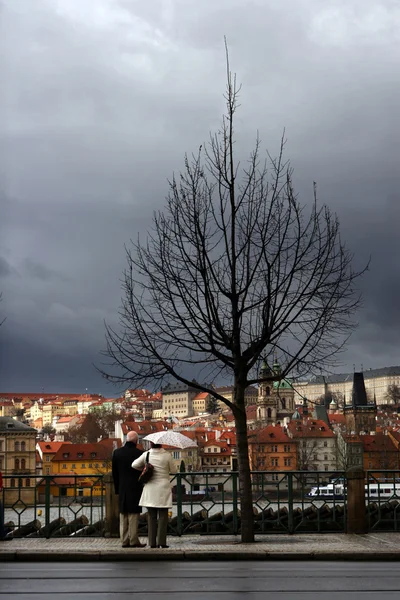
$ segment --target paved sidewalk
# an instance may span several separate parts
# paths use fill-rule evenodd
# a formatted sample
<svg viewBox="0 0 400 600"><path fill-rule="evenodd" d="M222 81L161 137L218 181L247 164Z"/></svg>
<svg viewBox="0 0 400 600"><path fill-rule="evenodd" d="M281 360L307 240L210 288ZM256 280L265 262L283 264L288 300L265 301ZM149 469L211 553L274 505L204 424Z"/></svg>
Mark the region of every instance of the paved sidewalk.
<svg viewBox="0 0 400 600"><path fill-rule="evenodd" d="M257 536L255 544L248 545L240 543L240 539L232 536L189 536L168 538L169 549L152 549L148 547L141 549L122 549L119 539L91 538L15 539L9 542L0 542L0 561L67 561L120 560L124 561L147 560L303 560L391 560L400 561L400 533L375 533L363 535L328 534L278 535ZM142 542L148 541L143 537Z"/></svg>

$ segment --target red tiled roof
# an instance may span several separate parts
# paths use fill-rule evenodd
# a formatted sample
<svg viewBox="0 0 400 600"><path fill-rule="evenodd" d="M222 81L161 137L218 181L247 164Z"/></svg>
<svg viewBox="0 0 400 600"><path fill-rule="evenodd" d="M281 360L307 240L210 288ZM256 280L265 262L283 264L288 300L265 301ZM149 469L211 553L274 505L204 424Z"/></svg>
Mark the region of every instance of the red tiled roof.
<svg viewBox="0 0 400 600"><path fill-rule="evenodd" d="M335 434L323 420L308 419L306 424L298 420L289 422L288 428L294 439L295 438L302 438L307 437L311 438L315 437L326 438L334 438Z"/></svg>
<svg viewBox="0 0 400 600"><path fill-rule="evenodd" d="M345 415L343 413L339 413L329 414L328 412L328 416L329 422L333 425L345 425L346 423Z"/></svg>
<svg viewBox="0 0 400 600"><path fill-rule="evenodd" d="M126 434L130 431L134 431L141 435L148 435L148 434L166 430L171 428L171 424L165 421L148 421L144 420L139 422L132 421L128 421L124 422L121 426L123 433Z"/></svg>
<svg viewBox="0 0 400 600"><path fill-rule="evenodd" d="M195 400L199 400L206 399L209 395L209 393L207 392L200 392L192 399Z"/></svg>
<svg viewBox="0 0 400 600"><path fill-rule="evenodd" d="M99 443L88 443L72 444L63 443L55 455L52 461L81 460L93 458L100 459L105 459L109 458L109 452L107 447ZM91 456L94 452L97 456ZM64 456L64 454L68 454L68 456ZM82 456L78 456L78 454L82 454Z"/></svg>
<svg viewBox="0 0 400 600"><path fill-rule="evenodd" d="M262 443L289 443L292 441L289 437L286 432L282 427L278 425L274 426L273 425L269 425L261 429L249 432L249 443L255 444Z"/></svg>
<svg viewBox="0 0 400 600"><path fill-rule="evenodd" d="M397 449L394 443L388 435L382 434L375 435L363 435L359 437L363 443L365 453L366 452L396 452L397 454Z"/></svg>
<svg viewBox="0 0 400 600"><path fill-rule="evenodd" d="M59 442L39 441L38 444L43 454L50 453L56 453L63 445L67 444L71 444L71 442Z"/></svg>
<svg viewBox="0 0 400 600"><path fill-rule="evenodd" d="M107 449L113 451L114 447L119 448L122 446L122 441L118 438L105 438L101 440L97 443L104 445L103 446L107 447Z"/></svg>

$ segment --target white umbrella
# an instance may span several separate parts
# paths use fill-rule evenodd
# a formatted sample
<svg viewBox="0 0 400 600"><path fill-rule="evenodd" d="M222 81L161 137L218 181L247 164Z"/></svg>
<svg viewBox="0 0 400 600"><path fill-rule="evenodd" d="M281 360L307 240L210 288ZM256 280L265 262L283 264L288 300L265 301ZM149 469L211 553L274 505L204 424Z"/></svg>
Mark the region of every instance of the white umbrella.
<svg viewBox="0 0 400 600"><path fill-rule="evenodd" d="M147 435L142 439L150 441L154 443L173 447L182 449L192 447L196 447L197 443L186 436L178 432L168 430Z"/></svg>

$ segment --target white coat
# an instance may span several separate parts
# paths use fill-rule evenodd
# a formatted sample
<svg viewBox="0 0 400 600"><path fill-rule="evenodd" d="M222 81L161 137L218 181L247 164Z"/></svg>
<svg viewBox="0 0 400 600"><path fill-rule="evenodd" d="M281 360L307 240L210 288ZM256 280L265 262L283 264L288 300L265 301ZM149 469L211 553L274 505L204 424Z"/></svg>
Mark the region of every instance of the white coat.
<svg viewBox="0 0 400 600"><path fill-rule="evenodd" d="M144 485L143 491L138 505L145 507L162 508L172 508L172 492L170 480L170 473L175 473L175 468L171 454L161 448L154 448L149 451L149 462L153 465L154 469L153 475L150 481ZM136 469L142 470L146 462L147 450L143 454L132 463L132 467Z"/></svg>

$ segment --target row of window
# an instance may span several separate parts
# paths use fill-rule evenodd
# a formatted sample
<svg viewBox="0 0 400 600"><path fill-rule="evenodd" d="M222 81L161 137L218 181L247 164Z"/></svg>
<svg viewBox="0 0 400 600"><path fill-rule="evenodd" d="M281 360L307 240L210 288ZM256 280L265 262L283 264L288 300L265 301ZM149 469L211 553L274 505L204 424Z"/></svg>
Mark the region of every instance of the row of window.
<svg viewBox="0 0 400 600"><path fill-rule="evenodd" d="M24 470L26 469L26 459L21 459L15 458L14 461L14 469L17 470L21 469Z"/></svg>
<svg viewBox="0 0 400 600"><path fill-rule="evenodd" d="M15 441L14 448L15 451L25 451L26 449L26 443L25 441L19 442L21 441Z"/></svg>
<svg viewBox="0 0 400 600"><path fill-rule="evenodd" d="M10 486L11 488L15 488L16 486L16 480L13 478L11 478L10 482ZM25 478L25 483L26 487L30 487L31 483L30 479L28 477L26 480ZM20 480L22 485L23 485L23 480Z"/></svg>
<svg viewBox="0 0 400 600"><path fill-rule="evenodd" d="M258 446L258 451L265 452L265 451L269 452L273 452L276 453L280 451L278 445L270 445L264 446L266 445L260 445L262 446ZM284 452L287 453L291 452L291 446L289 445L284 445Z"/></svg>
<svg viewBox="0 0 400 600"><path fill-rule="evenodd" d="M271 461L271 466L276 467L280 466L279 465L279 458L272 458ZM292 459L290 458L284 458L284 466L291 466L292 464ZM259 466L261 467L265 467L266 463L266 459L262 458L258 461Z"/></svg>
<svg viewBox="0 0 400 600"><path fill-rule="evenodd" d="M90 463L88 464L88 468L99 468L99 463L94 463L96 464ZM69 468L67 464L62 464L62 469L66 469ZM71 467L72 469L76 469L76 465L75 463L71 465ZM86 468L86 463L82 463L81 466L81 468ZM101 465L102 467L106 467L106 463L104 461Z"/></svg>

